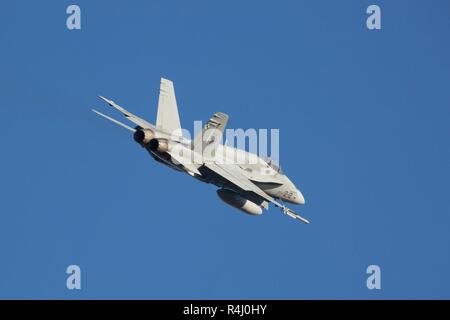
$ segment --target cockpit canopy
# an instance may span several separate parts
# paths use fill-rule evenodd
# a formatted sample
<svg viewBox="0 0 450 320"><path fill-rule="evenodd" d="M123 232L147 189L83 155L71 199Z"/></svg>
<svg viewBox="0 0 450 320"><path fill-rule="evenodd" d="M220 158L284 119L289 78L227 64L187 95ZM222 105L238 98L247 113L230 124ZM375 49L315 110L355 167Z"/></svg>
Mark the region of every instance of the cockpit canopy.
<svg viewBox="0 0 450 320"><path fill-rule="evenodd" d="M276 163L273 159L267 158L265 159L267 163L270 167L276 171L281 174L284 174L282 170L280 165Z"/></svg>

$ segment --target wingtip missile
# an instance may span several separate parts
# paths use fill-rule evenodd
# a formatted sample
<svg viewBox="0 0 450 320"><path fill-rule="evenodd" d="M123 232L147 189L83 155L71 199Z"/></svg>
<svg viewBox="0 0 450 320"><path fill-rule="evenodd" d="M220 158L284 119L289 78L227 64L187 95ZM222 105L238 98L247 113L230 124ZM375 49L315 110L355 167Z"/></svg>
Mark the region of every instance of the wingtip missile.
<svg viewBox="0 0 450 320"><path fill-rule="evenodd" d="M305 223L306 224L310 224L310 221L298 215L296 218L301 221Z"/></svg>
<svg viewBox="0 0 450 320"><path fill-rule="evenodd" d="M285 207L283 210L284 213L295 219L297 219L301 221L306 224L310 224L310 221L305 218L304 218L297 214L293 211L290 209Z"/></svg>
<svg viewBox="0 0 450 320"><path fill-rule="evenodd" d="M113 105L112 101L100 95L97 96L108 104L108 105L113 106Z"/></svg>

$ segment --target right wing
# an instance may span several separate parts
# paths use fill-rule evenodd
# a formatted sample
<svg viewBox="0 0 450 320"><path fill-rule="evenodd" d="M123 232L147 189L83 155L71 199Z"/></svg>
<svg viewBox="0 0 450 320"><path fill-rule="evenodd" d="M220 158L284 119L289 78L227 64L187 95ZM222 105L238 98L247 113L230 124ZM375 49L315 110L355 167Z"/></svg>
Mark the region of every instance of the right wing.
<svg viewBox="0 0 450 320"><path fill-rule="evenodd" d="M203 164L208 168L224 178L241 189L245 191L253 192L254 193L265 200L273 203L276 202L275 199L270 196L254 184L244 175L240 173L235 170L229 165L221 165L211 162L207 162Z"/></svg>
<svg viewBox="0 0 450 320"><path fill-rule="evenodd" d="M230 165L221 165L211 162L207 162L203 164L211 170L224 178L241 189L245 191L251 192L257 195L263 199L269 202L282 209L283 213L288 215L293 218L301 221L308 224L309 222L308 220L302 217L290 209L276 201L273 197L270 196L253 183L244 175Z"/></svg>
<svg viewBox="0 0 450 320"><path fill-rule="evenodd" d="M188 172L193 173L198 175L202 174L198 171L198 167L191 161L190 157L186 158L184 155L184 150L180 149L176 149L174 150L170 150L166 152L172 157L172 158L185 167Z"/></svg>
<svg viewBox="0 0 450 320"><path fill-rule="evenodd" d="M118 110L119 111L127 118L132 122L145 129L154 129L154 126L150 123L143 119L136 116L115 103L115 102L106 98L102 96L99 96L100 98L112 107Z"/></svg>

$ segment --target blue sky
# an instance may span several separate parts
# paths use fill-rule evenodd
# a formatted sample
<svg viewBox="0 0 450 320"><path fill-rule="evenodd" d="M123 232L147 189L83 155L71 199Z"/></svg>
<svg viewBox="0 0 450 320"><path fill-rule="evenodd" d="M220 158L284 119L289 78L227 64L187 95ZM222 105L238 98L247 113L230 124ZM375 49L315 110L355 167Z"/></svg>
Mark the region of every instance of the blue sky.
<svg viewBox="0 0 450 320"><path fill-rule="evenodd" d="M82 30L66 30L67 1L11 2L3 4L0 16L0 104L1 174L0 195L0 298L137 298L269 298L273 299L346 298L367 299L392 298L450 298L450 204L448 197L450 174L450 21L449 1L133 1L76 1L82 12ZM250 217L222 203L212 185L203 184L155 162L133 141L130 133L92 114L91 106L110 111L96 96L105 95L137 114L154 122L160 76L174 80L182 125L192 130L194 120L207 120L216 110L230 114L229 128L280 128L282 168L306 196L307 205L295 208L313 222L305 226L272 209L260 217ZM67 291L65 268L74 263L82 269L82 291ZM382 30L370 32L365 25L367 7L378 3L382 13ZM382 290L366 289L366 267L374 263L382 267Z"/></svg>

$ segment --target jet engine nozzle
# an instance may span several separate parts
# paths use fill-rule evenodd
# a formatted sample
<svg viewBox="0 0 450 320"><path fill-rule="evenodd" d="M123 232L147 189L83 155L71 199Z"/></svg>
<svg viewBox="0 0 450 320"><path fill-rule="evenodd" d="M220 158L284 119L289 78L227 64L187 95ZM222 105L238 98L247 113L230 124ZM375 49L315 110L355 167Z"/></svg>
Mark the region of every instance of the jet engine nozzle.
<svg viewBox="0 0 450 320"><path fill-rule="evenodd" d="M165 139L151 139L148 144L150 150L153 151L163 152L167 152L169 148L168 147L168 141Z"/></svg>
<svg viewBox="0 0 450 320"><path fill-rule="evenodd" d="M133 136L134 140L139 143L142 144L147 144L154 138L154 134L151 130L147 129L139 129L137 130L136 130Z"/></svg>
<svg viewBox="0 0 450 320"><path fill-rule="evenodd" d="M248 214L253 215L262 215L262 208L255 203L243 197L237 193L233 191L226 189L220 189L216 191L218 195L221 199L223 201L229 205L234 207Z"/></svg>

